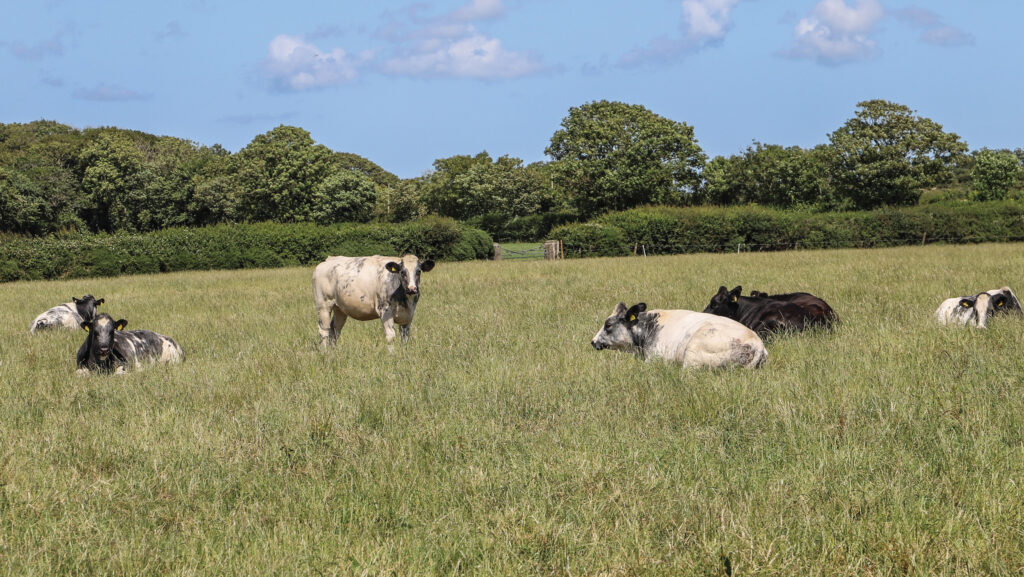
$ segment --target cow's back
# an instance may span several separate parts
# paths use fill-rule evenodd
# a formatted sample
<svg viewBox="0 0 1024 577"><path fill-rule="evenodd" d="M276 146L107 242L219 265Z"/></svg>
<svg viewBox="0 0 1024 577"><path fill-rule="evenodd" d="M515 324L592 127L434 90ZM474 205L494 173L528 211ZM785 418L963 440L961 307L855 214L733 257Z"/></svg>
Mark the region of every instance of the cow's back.
<svg viewBox="0 0 1024 577"><path fill-rule="evenodd" d="M151 362L172 363L184 360L184 353L181 347L171 338L149 330L132 330L114 332L114 351L128 363L138 365L145 361Z"/></svg>
<svg viewBox="0 0 1024 577"><path fill-rule="evenodd" d="M761 338L750 329L727 317L687 310L654 310L649 312L658 314L659 330L655 350L668 360L681 363L685 366L698 366L719 367L733 365L750 368L760 366L768 357Z"/></svg>
<svg viewBox="0 0 1024 577"><path fill-rule="evenodd" d="M386 297L386 288L387 276L382 272L386 263L396 259L375 255L368 257L356 257L336 256L330 257L316 267L313 276L314 297L318 304L327 302L341 310L346 316L359 320L371 320L379 317L376 305L378 300Z"/></svg>
<svg viewBox="0 0 1024 577"><path fill-rule="evenodd" d="M33 333L39 330L57 329L64 328L75 330L80 329L80 325L83 319L78 313L74 302L69 302L51 308L37 316L33 321L30 327L30 332Z"/></svg>

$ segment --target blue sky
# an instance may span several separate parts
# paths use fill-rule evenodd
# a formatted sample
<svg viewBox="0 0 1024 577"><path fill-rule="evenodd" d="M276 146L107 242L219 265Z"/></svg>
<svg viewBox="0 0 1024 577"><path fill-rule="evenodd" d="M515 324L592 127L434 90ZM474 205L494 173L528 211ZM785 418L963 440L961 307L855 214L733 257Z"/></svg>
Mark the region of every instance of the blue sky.
<svg viewBox="0 0 1024 577"><path fill-rule="evenodd" d="M0 24L0 123L56 120L79 128L114 125L238 150L279 123L303 127L330 149L358 154L405 178L428 172L435 158L486 151L537 162L569 108L602 98L640 104L661 115L691 125L708 156L738 153L753 141L813 147L854 114L857 101L878 98L901 102L963 137L972 149L1024 147L1024 45L1020 32L1024 3L1017 0L798 0L644 0L639 2L554 0L290 1L232 3L196 0L152 3L133 1L3 0Z"/></svg>

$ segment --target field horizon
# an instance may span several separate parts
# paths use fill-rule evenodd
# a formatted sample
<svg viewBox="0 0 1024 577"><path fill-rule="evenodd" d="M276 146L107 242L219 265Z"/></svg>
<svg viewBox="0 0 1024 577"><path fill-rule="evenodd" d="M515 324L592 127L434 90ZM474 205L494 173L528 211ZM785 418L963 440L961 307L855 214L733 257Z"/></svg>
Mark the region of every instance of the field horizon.
<svg viewBox="0 0 1024 577"><path fill-rule="evenodd" d="M424 276L411 340L388 352L379 321L348 321L334 350L320 351L310 284L313 267L196 272L0 284L0 325L0 544L0 565L11 575L91 574L544 575L789 575L1020 574L1024 558L1024 318L996 318L987 330L936 326L931 315L943 299L1006 286L1024 291L1024 244L998 244L528 261L443 262ZM769 361L758 370L692 370L591 347L588 342L617 303L702 310L720 285L773 292L809 291L827 300L842 319L837 329L768 338ZM187 357L181 365L153 366L122 376L75 377L74 355L85 332L28 335L36 314L87 292L107 300L101 311L178 340Z"/></svg>

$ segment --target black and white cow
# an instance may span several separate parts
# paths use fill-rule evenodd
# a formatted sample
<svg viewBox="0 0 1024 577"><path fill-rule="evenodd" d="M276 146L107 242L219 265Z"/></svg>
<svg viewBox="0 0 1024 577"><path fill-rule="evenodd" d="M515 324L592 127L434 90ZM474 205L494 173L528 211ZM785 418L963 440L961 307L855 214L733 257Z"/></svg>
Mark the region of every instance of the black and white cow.
<svg viewBox="0 0 1024 577"><path fill-rule="evenodd" d="M955 297L944 300L934 314L935 320L940 324L944 325L948 324L986 328L989 317L1007 313L1013 313L1020 314L1020 305L1012 291L1007 287L981 293L971 296Z"/></svg>
<svg viewBox="0 0 1024 577"><path fill-rule="evenodd" d="M435 266L432 260L420 261L414 254L400 257L388 257L375 255L367 257L352 257L338 256L330 257L316 267L312 277L314 301L318 317L318 326L322 346L333 345L348 318L359 320L381 319L387 343L391 344L395 337L395 325L398 325L403 340L408 339L415 310L420 295L419 284L421 272L429 272Z"/></svg>
<svg viewBox="0 0 1024 577"><path fill-rule="evenodd" d="M760 337L748 328L733 320L724 317L687 310L647 310L645 302L628 307L620 302L590 343L596 350L613 349L634 352L645 358L660 358L689 367L706 367L713 368L735 366L755 369L767 360L768 354Z"/></svg>
<svg viewBox="0 0 1024 577"><path fill-rule="evenodd" d="M78 330L83 321L91 321L95 316L97 307L101 306L104 302L103 297L97 300L90 294L85 294L81 300L73 297L71 302L65 303L51 308L37 316L30 326L30 333L43 330L60 329Z"/></svg>
<svg viewBox="0 0 1024 577"><path fill-rule="evenodd" d="M184 360L183 350L173 339L148 330L123 331L128 322L124 319L115 321L107 314L101 313L91 321L83 321L81 326L88 334L77 354L78 374L88 375L90 371L98 371L124 373L129 365L136 368L141 366L143 362L175 363Z"/></svg>
<svg viewBox="0 0 1024 577"><path fill-rule="evenodd" d="M1006 299L1005 305L1001 307L997 307L993 312L997 315L1009 314L1024 315L1020 302L1010 287L1005 286L1001 288L985 291L993 298L999 295L1003 295Z"/></svg>

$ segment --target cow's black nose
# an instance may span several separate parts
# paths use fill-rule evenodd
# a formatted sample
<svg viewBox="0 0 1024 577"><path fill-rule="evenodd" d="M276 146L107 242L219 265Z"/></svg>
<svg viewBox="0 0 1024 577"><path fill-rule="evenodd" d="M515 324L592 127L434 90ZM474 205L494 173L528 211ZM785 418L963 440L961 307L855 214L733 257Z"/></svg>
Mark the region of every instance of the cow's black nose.
<svg viewBox="0 0 1024 577"><path fill-rule="evenodd" d="M603 345L597 342L593 341L591 343L593 347L597 350L601 350L605 347Z"/></svg>

